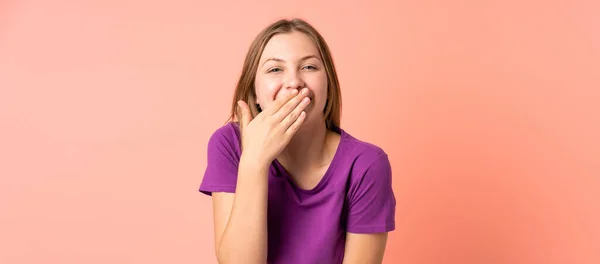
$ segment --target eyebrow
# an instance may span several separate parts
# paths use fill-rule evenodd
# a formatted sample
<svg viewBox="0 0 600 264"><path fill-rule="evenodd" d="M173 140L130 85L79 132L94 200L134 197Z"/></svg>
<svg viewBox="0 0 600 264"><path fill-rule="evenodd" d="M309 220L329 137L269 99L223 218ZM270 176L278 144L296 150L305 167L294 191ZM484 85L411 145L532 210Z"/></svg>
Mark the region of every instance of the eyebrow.
<svg viewBox="0 0 600 264"><path fill-rule="evenodd" d="M269 60L270 61L284 62L284 60L280 58L272 57L273 58L268 58L268 59L264 61L262 65L266 64ZM314 55L308 55L301 58L300 61L303 61L312 58L318 59L320 61L322 60L318 57Z"/></svg>

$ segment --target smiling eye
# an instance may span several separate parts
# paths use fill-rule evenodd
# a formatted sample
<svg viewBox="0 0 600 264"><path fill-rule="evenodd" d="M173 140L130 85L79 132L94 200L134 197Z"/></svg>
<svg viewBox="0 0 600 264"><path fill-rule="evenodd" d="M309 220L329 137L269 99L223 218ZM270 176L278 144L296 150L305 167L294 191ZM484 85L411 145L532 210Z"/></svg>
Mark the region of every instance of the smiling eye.
<svg viewBox="0 0 600 264"><path fill-rule="evenodd" d="M281 71L281 69L276 67L274 68L272 68L267 71L268 73Z"/></svg>

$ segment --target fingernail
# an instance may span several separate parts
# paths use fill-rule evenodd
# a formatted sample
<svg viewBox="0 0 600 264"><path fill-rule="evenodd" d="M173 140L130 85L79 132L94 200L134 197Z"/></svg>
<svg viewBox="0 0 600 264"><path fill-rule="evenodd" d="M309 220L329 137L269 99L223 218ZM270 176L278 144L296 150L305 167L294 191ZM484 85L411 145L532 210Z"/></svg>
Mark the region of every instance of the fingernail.
<svg viewBox="0 0 600 264"><path fill-rule="evenodd" d="M292 96L293 95L294 95L298 93L298 90L294 89L291 91Z"/></svg>
<svg viewBox="0 0 600 264"><path fill-rule="evenodd" d="M306 88L305 88L302 90L302 94L305 95L309 94L308 93L308 89Z"/></svg>

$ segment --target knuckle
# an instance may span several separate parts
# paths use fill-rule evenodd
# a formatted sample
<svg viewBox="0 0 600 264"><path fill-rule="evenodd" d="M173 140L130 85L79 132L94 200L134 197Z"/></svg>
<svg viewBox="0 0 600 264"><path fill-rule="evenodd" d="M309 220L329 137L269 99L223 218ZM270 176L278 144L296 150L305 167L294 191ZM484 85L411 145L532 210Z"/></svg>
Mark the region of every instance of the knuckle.
<svg viewBox="0 0 600 264"><path fill-rule="evenodd" d="M303 98L302 96L295 96L292 101L295 103L299 103Z"/></svg>
<svg viewBox="0 0 600 264"><path fill-rule="evenodd" d="M299 104L302 99L301 97L294 97L296 98L292 98L294 99L290 101L290 108L294 108Z"/></svg>
<svg viewBox="0 0 600 264"><path fill-rule="evenodd" d="M272 126L275 124L275 120L274 116L271 116L267 118L266 117L264 121L267 125Z"/></svg>

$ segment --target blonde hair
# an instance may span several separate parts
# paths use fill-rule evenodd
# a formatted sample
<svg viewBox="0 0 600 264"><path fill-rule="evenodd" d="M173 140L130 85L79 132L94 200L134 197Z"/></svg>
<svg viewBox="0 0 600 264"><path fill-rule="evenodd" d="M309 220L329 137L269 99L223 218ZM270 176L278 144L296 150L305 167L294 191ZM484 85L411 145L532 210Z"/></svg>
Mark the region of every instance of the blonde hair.
<svg viewBox="0 0 600 264"><path fill-rule="evenodd" d="M241 75L238 81L232 102L230 120L235 121L239 120L237 101L242 100L248 103L253 117L259 114L259 110L255 102L256 94L254 84L260 58L265 47L269 40L277 34L290 33L294 31L302 32L311 38L317 47L324 65L327 76L328 89L327 96L327 100L323 111L325 118L326 127L330 130L340 127L341 111L341 94L337 75L329 48L324 39L317 30L305 21L297 18L289 20L282 19L273 23L261 31L253 41L247 53L243 66Z"/></svg>

